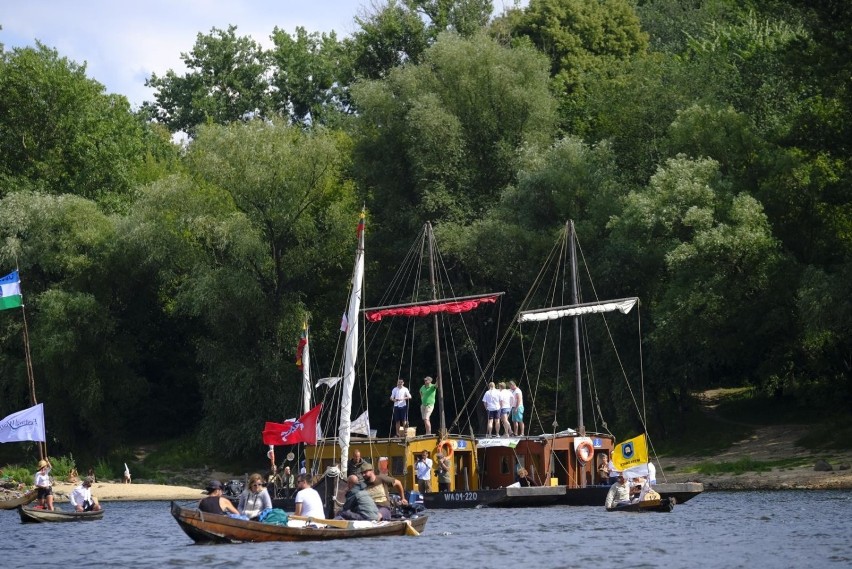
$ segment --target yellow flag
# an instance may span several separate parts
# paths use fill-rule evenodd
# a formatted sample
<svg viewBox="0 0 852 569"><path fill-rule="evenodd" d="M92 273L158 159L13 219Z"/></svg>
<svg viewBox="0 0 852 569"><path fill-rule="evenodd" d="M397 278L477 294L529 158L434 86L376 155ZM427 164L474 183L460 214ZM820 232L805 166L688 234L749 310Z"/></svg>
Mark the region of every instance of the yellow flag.
<svg viewBox="0 0 852 569"><path fill-rule="evenodd" d="M647 475L648 454L646 440L646 436L643 434L616 445L612 454L612 461L616 470L621 472L639 475Z"/></svg>

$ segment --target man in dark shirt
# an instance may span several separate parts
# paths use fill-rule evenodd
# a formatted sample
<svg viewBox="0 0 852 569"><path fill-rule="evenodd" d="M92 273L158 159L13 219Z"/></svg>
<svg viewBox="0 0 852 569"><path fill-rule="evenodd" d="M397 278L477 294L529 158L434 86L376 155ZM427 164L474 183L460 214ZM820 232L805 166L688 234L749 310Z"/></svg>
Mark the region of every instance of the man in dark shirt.
<svg viewBox="0 0 852 569"><path fill-rule="evenodd" d="M208 484L206 488L207 497L200 500L198 507L199 511L209 513L224 515L230 513L239 515L239 512L229 499L223 497L223 486L221 482L217 480L211 480Z"/></svg>

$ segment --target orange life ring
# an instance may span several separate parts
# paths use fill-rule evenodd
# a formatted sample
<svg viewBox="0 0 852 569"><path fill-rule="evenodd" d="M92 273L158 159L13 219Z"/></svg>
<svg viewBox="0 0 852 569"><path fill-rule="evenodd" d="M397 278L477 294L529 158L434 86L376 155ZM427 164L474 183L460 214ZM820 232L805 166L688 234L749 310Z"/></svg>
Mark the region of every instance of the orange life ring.
<svg viewBox="0 0 852 569"><path fill-rule="evenodd" d="M575 452L577 456L578 461L583 463L587 463L591 461L594 454L594 449L592 444L588 441L582 441L577 447Z"/></svg>
<svg viewBox="0 0 852 569"><path fill-rule="evenodd" d="M437 445L436 450L436 454L439 453L448 458L451 458L453 454L453 448L452 443L448 440L444 440Z"/></svg>

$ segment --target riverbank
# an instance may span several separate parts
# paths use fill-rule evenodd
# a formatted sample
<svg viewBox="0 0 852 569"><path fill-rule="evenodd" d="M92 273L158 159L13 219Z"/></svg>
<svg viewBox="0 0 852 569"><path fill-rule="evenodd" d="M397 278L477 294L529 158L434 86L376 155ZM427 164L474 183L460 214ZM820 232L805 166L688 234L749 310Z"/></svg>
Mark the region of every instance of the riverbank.
<svg viewBox="0 0 852 569"><path fill-rule="evenodd" d="M105 502L110 501L171 501L198 500L204 497L201 488L157 484L137 483L127 484L115 482L96 482L91 488L93 496L97 497L99 501ZM53 488L55 496L57 502L66 502L75 485L65 482L55 483Z"/></svg>
<svg viewBox="0 0 852 569"><path fill-rule="evenodd" d="M702 482L708 491L719 490L852 489L852 451L813 451L795 444L807 433L807 427L799 425L771 425L757 428L749 437L737 442L725 451L714 456L692 457L659 457L658 481L678 482L697 481ZM730 464L742 461L769 464L782 462L786 466L777 466L763 472L703 474L698 471L701 464ZM831 470L814 470L818 463L826 464Z"/></svg>

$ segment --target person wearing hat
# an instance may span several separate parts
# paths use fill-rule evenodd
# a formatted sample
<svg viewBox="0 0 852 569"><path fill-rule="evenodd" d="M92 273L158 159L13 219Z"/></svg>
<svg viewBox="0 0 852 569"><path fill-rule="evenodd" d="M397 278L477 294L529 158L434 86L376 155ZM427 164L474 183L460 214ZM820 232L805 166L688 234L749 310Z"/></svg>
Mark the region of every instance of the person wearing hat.
<svg viewBox="0 0 852 569"><path fill-rule="evenodd" d="M50 474L52 467L49 460L43 459L38 462L37 471L34 477L34 484L37 489L37 507L50 510L54 510L54 499L52 489L52 484L50 478Z"/></svg>
<svg viewBox="0 0 852 569"><path fill-rule="evenodd" d="M617 481L612 485L606 497L605 506L608 510L620 505L631 504L630 491L630 486L627 479L623 473L618 473Z"/></svg>
<svg viewBox="0 0 852 569"><path fill-rule="evenodd" d="M199 511L208 513L224 515L231 514L240 515L239 512L229 499L223 496L223 486L221 482L217 480L211 480L206 487L206 492L208 496L200 500L198 507Z"/></svg>
<svg viewBox="0 0 852 569"><path fill-rule="evenodd" d="M390 520L392 503L390 497L392 491L397 493L400 497L400 503L404 505L408 503L405 498L405 493L403 485L399 480L384 474L377 474L374 470L372 464L368 462L364 462L361 467L361 471L366 491L376 504L382 516L382 520Z"/></svg>
<svg viewBox="0 0 852 569"><path fill-rule="evenodd" d="M69 500L71 504L77 512L92 511L97 511L101 510L98 500L92 496L91 487L94 481L92 477L87 477L71 492Z"/></svg>

